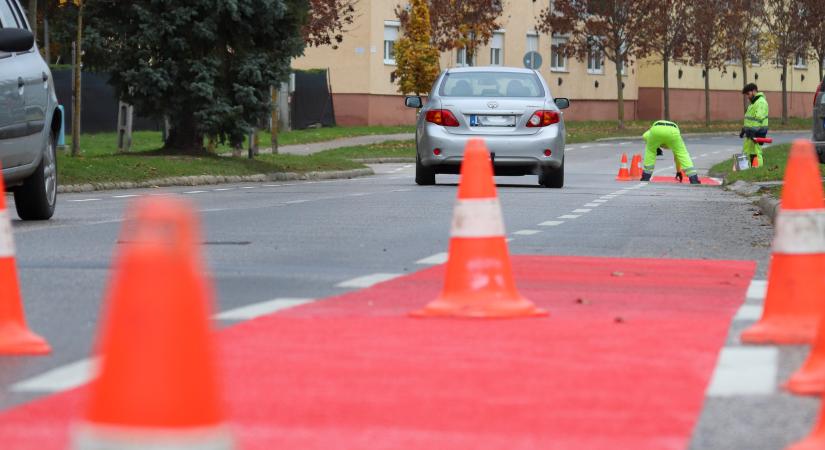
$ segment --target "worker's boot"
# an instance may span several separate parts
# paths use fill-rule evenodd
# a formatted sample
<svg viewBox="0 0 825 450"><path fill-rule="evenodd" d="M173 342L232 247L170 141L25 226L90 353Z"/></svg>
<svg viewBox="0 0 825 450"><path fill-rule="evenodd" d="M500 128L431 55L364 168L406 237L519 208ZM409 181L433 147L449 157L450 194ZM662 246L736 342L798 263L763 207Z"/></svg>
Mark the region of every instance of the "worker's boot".
<svg viewBox="0 0 825 450"><path fill-rule="evenodd" d="M656 153L657 156L663 156L663 150L661 148L657 148Z"/></svg>
<svg viewBox="0 0 825 450"><path fill-rule="evenodd" d="M651 180L652 173L647 172L643 172L640 181L646 182Z"/></svg>
<svg viewBox="0 0 825 450"><path fill-rule="evenodd" d="M701 184L698 175L694 174L689 177L690 184Z"/></svg>

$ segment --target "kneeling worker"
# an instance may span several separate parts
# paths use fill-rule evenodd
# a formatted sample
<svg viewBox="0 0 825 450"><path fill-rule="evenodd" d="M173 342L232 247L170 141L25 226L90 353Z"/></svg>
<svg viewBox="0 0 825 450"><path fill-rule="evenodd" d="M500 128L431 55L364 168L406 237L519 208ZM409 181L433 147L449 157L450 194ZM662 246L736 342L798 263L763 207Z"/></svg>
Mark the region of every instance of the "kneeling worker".
<svg viewBox="0 0 825 450"><path fill-rule="evenodd" d="M677 169L676 177L681 181L682 176L679 167L688 175L691 184L701 184L698 177L697 173L680 133L678 126L673 122L660 120L653 123L652 127L648 131L644 133L643 137L646 142L646 146L643 171L641 181L649 181L653 173L656 160L657 150L662 147L672 150Z"/></svg>

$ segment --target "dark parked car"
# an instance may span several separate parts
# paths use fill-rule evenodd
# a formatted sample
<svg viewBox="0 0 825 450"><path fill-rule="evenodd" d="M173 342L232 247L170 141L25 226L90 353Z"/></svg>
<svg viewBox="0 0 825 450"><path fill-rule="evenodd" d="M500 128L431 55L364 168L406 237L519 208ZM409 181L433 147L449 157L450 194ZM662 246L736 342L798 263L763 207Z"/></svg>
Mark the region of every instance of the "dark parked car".
<svg viewBox="0 0 825 450"><path fill-rule="evenodd" d="M9 190L13 192L18 215L25 220L48 220L54 213L57 194L57 181L55 143L62 121L55 93L50 69L39 53L22 8L17 0L1 0L0 5L0 162L2 166L2 175Z"/></svg>
<svg viewBox="0 0 825 450"><path fill-rule="evenodd" d="M814 98L813 117L813 138L819 158L821 164L825 164L825 79L823 79L818 88Z"/></svg>

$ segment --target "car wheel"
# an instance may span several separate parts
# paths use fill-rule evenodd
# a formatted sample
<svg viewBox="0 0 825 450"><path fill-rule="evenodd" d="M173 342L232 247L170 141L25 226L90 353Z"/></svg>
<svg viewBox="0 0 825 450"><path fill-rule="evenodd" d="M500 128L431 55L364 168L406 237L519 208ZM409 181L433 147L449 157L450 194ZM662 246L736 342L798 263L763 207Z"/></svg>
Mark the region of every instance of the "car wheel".
<svg viewBox="0 0 825 450"><path fill-rule="evenodd" d="M22 185L17 187L14 192L15 205L19 217L24 220L46 220L52 217L55 209L57 194L57 169L54 134L50 130L48 140L40 163L34 173L25 180Z"/></svg>
<svg viewBox="0 0 825 450"><path fill-rule="evenodd" d="M417 153L416 157L415 178L415 182L419 185L435 185L435 171L431 168L424 166L421 162L420 158Z"/></svg>
<svg viewBox="0 0 825 450"><path fill-rule="evenodd" d="M547 168L543 169L539 177L539 184L548 188L562 188L564 184L564 161L563 161L559 168Z"/></svg>
<svg viewBox="0 0 825 450"><path fill-rule="evenodd" d="M816 148L820 164L825 164L825 145L818 145Z"/></svg>

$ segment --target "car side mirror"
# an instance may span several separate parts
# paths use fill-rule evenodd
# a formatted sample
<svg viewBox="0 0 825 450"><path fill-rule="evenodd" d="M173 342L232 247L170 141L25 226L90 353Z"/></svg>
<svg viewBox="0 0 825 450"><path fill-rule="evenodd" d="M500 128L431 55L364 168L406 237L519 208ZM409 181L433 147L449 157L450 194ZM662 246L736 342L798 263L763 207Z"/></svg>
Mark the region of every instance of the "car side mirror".
<svg viewBox="0 0 825 450"><path fill-rule="evenodd" d="M423 106L423 102L420 96L409 96L405 97L405 106L411 108L420 108Z"/></svg>
<svg viewBox="0 0 825 450"><path fill-rule="evenodd" d="M566 98L556 98L555 100L554 98L555 105L560 109L565 109L569 107L570 105L570 100Z"/></svg>
<svg viewBox="0 0 825 450"><path fill-rule="evenodd" d="M13 28L2 28L0 31L0 51L11 53L24 52L30 50L34 44L34 37L33 33L25 29Z"/></svg>

